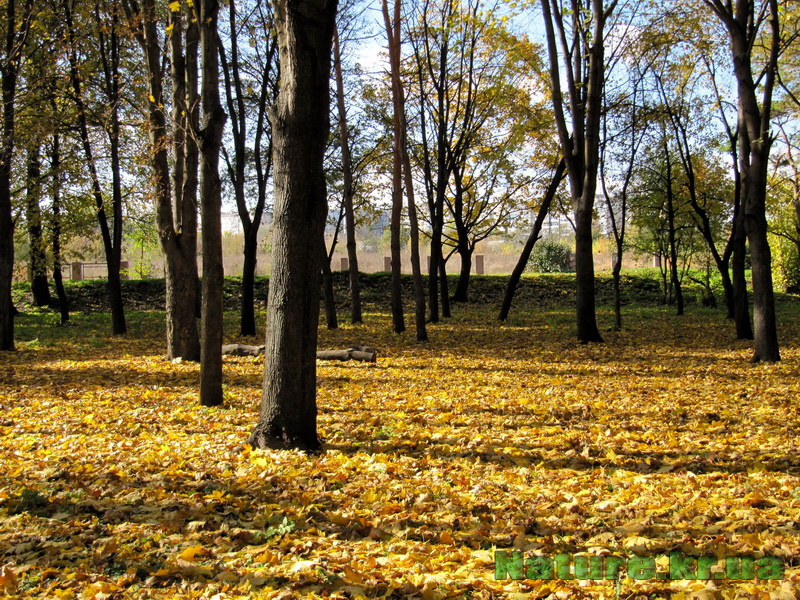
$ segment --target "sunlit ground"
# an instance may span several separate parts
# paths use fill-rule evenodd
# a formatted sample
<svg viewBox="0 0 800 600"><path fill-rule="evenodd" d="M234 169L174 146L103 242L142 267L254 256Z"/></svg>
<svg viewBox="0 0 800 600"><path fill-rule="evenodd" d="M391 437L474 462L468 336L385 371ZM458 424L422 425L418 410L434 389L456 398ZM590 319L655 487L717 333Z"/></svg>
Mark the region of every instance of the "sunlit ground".
<svg viewBox="0 0 800 600"><path fill-rule="evenodd" d="M378 348L378 363L319 363L319 430L327 451L322 456L256 451L242 446L256 422L263 365L260 359L225 357L225 409L201 408L197 399L198 365L163 360L163 314L130 314L130 336L110 338L106 315L76 315L73 327L53 327L54 315L22 316L18 321L19 352L0 356L0 597L96 600L132 598L536 598L795 598L800 574L800 463L796 433L800 427L800 310L794 302L780 308L782 363L751 365L749 343L732 340L732 326L720 313L693 308L681 319L662 308L626 308L626 330L612 333L610 311L599 311L605 344L580 345L573 340L573 315L566 310L518 311L504 327L494 321L494 310L457 306L457 318L430 327L431 342L416 344L412 330L395 336L387 314L366 313L367 324L320 331L320 348L340 348L356 342ZM669 552L719 557L776 557L785 569L778 580L720 578L707 580L632 579L624 573L612 580L495 580L495 552L516 550L528 557L561 553L655 557L657 572L669 572ZM236 332L236 315L230 314L229 332Z"/></svg>

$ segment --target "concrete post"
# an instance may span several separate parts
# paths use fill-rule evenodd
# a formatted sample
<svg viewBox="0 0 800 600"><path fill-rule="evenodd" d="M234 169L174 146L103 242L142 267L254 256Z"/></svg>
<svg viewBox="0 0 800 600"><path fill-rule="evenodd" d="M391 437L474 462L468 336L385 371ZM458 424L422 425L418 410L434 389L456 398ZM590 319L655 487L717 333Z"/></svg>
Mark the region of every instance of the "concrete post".
<svg viewBox="0 0 800 600"><path fill-rule="evenodd" d="M485 275L484 266L484 255L475 255L475 267L477 275Z"/></svg>

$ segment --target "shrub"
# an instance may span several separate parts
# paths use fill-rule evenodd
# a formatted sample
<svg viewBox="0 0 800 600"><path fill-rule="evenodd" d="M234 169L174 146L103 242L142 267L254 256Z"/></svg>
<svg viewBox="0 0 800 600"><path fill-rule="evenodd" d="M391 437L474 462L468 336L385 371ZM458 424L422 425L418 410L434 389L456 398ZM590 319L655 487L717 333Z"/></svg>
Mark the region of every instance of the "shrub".
<svg viewBox="0 0 800 600"><path fill-rule="evenodd" d="M570 272L573 271L572 262L572 252L570 248L563 244L556 242L541 240L534 245L528 264L528 269L533 272L542 273Z"/></svg>
<svg viewBox="0 0 800 600"><path fill-rule="evenodd" d="M796 293L800 292L800 258L798 254L797 246L792 242L784 238L777 238L777 244L774 237L771 241L772 250L773 274L778 288L790 293Z"/></svg>

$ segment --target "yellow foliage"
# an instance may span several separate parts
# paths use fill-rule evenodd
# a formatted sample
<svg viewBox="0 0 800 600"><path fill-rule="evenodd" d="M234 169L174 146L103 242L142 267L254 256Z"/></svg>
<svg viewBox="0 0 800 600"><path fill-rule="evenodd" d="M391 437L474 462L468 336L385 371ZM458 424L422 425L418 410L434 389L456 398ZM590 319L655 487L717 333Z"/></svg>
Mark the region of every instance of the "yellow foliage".
<svg viewBox="0 0 800 600"><path fill-rule="evenodd" d="M800 471L797 461L798 333L787 327L780 365L751 365L749 344L731 341L731 326L721 317L687 315L682 321L656 310L623 333L607 332L605 345L579 345L571 340L567 313L532 314L500 327L487 312L467 309L466 317L431 327L431 343L391 334L387 315L366 314L367 325L320 331L322 348L342 347L354 340L380 349L378 363L319 364L319 427L327 450L320 456L242 446L256 422L263 366L258 358L228 357L225 362L227 409L199 407L196 390L198 365L164 361L160 331L129 339L111 339L89 349L78 340L3 355L0 391L0 595L23 598L123 599L165 598L489 598L742 597L794 597L799 571ZM636 581L605 582L494 580L493 549L534 553L580 552L665 554L672 550L696 554L780 556L787 565L784 581L704 582Z"/></svg>

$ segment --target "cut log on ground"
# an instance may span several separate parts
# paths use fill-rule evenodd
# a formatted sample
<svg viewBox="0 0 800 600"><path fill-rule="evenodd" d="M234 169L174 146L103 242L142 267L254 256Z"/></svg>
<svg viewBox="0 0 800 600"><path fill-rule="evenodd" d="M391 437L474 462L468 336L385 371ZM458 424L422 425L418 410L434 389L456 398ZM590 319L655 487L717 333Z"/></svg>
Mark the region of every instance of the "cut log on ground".
<svg viewBox="0 0 800 600"><path fill-rule="evenodd" d="M258 346L241 344L228 344L222 346L222 355L243 356L261 356L264 352L265 346L263 345Z"/></svg>
<svg viewBox="0 0 800 600"><path fill-rule="evenodd" d="M370 347L358 345L353 345L346 349L336 350L328 350L318 351L316 354L318 360L330 360L347 361L352 360L364 362L376 362L377 354L375 349ZM251 356L256 357L262 355L264 351L264 345L259 346L242 344L228 344L222 346L222 354L234 356Z"/></svg>

